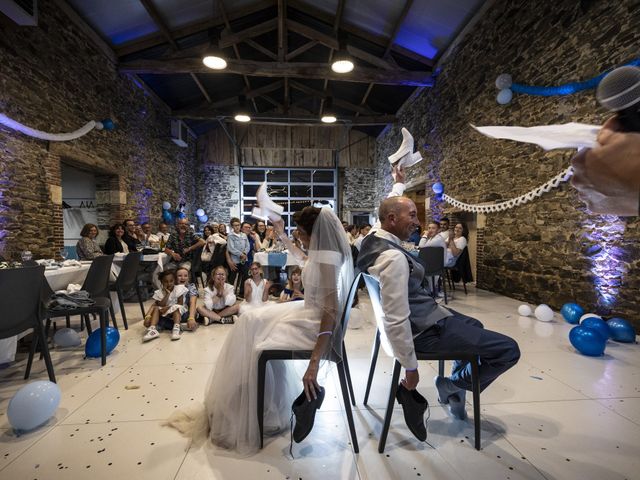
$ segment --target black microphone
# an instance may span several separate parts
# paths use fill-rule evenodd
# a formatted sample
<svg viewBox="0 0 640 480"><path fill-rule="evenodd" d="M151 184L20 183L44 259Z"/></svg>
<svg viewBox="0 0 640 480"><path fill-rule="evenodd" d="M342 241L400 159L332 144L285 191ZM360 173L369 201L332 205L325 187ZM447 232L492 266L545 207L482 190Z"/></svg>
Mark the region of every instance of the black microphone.
<svg viewBox="0 0 640 480"><path fill-rule="evenodd" d="M640 132L640 68L633 66L625 66L615 69L605 76L598 86L596 94L597 100L602 106L611 111L617 113L617 119L623 131L632 132Z"/></svg>

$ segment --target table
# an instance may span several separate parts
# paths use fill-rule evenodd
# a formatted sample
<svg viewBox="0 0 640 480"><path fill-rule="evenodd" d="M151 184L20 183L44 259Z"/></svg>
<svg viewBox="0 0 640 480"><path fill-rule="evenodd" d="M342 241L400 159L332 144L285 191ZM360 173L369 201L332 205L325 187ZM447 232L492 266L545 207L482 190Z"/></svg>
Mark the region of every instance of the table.
<svg viewBox="0 0 640 480"><path fill-rule="evenodd" d="M266 267L271 266L281 267L284 266L280 262L276 264L270 265L269 260L269 252L258 252L254 254L254 261L260 263L261 265ZM282 254L271 254L273 260L274 255L286 255L285 266L289 267L294 266L302 266L301 262L296 259L294 255L289 255L287 251Z"/></svg>
<svg viewBox="0 0 640 480"><path fill-rule="evenodd" d="M162 252L155 254L143 255L141 259L141 263L157 263L158 266L153 273L154 277L160 272L163 271L165 265L169 263L170 259L169 255ZM119 273L121 268L120 264L124 261L124 257L128 254L120 253L116 253L113 260L112 271L116 277Z"/></svg>
<svg viewBox="0 0 640 480"><path fill-rule="evenodd" d="M60 267L59 269L45 270L45 276L51 288L54 292L58 290L66 290L70 283L82 285L89 270L90 264L83 264L79 266Z"/></svg>

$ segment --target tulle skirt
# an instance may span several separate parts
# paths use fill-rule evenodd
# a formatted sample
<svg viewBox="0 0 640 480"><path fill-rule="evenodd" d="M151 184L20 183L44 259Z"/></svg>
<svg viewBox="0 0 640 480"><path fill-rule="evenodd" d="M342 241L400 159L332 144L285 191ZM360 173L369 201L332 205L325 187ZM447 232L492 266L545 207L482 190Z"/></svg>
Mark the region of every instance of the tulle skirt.
<svg viewBox="0 0 640 480"><path fill-rule="evenodd" d="M226 340L216 363L205 393L205 406L209 427L209 437L215 445L246 455L254 453L259 449L260 437L257 421L257 382L258 358L263 350L274 349L312 349L315 344L320 322L319 314L304 306L304 302L288 302L251 310L240 316ZM295 366L302 362L272 361L267 364L265 383L264 425L267 430L288 428L292 402L302 390L301 378L307 363Z"/></svg>

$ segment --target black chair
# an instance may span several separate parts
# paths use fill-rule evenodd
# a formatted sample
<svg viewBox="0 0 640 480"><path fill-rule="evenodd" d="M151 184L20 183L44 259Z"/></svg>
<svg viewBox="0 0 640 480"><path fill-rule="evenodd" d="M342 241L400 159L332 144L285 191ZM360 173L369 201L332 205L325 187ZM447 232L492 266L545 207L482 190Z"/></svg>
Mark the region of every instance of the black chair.
<svg viewBox="0 0 640 480"><path fill-rule="evenodd" d="M201 256L203 248L204 247L200 247L193 251L191 259L191 265L190 272L192 281L195 285L197 289L198 286L198 279L203 288L205 287L202 277L203 270Z"/></svg>
<svg viewBox="0 0 640 480"><path fill-rule="evenodd" d="M444 247L424 247L419 250L419 258L422 260L425 267L425 283L429 277L431 280L431 285L433 286L432 295L435 299L437 295L437 285L435 279L436 276L440 276L443 280L442 285L443 285L444 299L446 305L448 302L446 287L446 283L444 280L445 273L444 262Z"/></svg>
<svg viewBox="0 0 640 480"><path fill-rule="evenodd" d="M444 360L453 360L469 361L471 366L475 438L475 449L480 451L480 438L481 434L480 421L480 397L478 364L479 360L478 355L465 352L432 353L416 352L417 360L439 360L439 375L444 377ZM401 364L395 359L387 407L378 449L379 453L384 452L395 401L401 369ZM384 314L382 309L380 295L380 288L378 280L367 274L363 274L374 312L379 325ZM367 405L380 345L380 333L377 329L372 352L371 362L365 395L363 404Z"/></svg>
<svg viewBox="0 0 640 480"><path fill-rule="evenodd" d="M127 254L124 258L120 272L115 282L110 285L110 291L116 291L125 330L128 330L128 324L124 304L124 296L125 292L129 292L135 290L143 317L145 316L145 312L140 287L138 280L138 273L142 257L141 253L136 252Z"/></svg>
<svg viewBox="0 0 640 480"><path fill-rule="evenodd" d="M351 404L355 405L355 401L346 352L344 345L344 335L347 328L353 300L356 292L360 274L357 274L351 286L341 317L341 323L343 339L341 340L342 350L341 357L332 350L328 360L336 364L351 437L355 453L360 453L351 408ZM260 448L263 448L263 428L265 379L267 363L272 360L288 360L311 359L312 350L266 350L261 353L258 362L258 383L257 412L260 435Z"/></svg>
<svg viewBox="0 0 640 480"><path fill-rule="evenodd" d="M45 266L37 266L12 269L0 269L0 291L6 293L0 297L0 311L2 311L2 320L0 324L0 338L7 338L12 337L26 330L33 329L34 333L24 379L28 379L37 346L41 344L41 350L45 363L50 381L56 382L54 371L41 319L41 302L42 286L45 281L44 274Z"/></svg>
<svg viewBox="0 0 640 480"><path fill-rule="evenodd" d="M455 283L462 280L465 295L467 295L466 283L473 281L473 277L472 272L470 259L467 246L465 247L456 261L455 266L446 268L447 279L452 287L455 291Z"/></svg>
<svg viewBox="0 0 640 480"><path fill-rule="evenodd" d="M109 312L111 311L113 322L116 329L117 327L109 294L108 287L113 255L104 255L94 259L88 272L84 283L82 289L89 292L95 304L87 307L65 309L63 310L56 310L44 309L43 316L46 321L45 334L48 333L52 319L59 317L65 317L75 315L80 315L84 322L87 328L87 332L91 334L91 327L89 317L90 314L98 314L99 316L101 335L101 359L102 365L106 365L106 328L108 324ZM43 303L47 301L54 294L45 278L44 280L41 297Z"/></svg>

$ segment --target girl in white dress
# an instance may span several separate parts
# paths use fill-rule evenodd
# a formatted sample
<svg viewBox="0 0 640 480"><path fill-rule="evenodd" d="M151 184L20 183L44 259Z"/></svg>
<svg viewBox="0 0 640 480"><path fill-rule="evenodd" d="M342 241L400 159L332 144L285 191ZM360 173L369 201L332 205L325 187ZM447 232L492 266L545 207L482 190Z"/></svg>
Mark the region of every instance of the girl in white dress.
<svg viewBox="0 0 640 480"><path fill-rule="evenodd" d="M263 350L273 349L312 350L312 355L302 379L302 385L309 400L316 397L318 372L322 361L331 350L340 354L342 334L340 330L340 318L353 277L353 266L350 249L341 222L329 208L307 207L294 215L303 245L309 250L303 274L305 301L280 303L252 310L241 316L226 339L205 393L205 404L210 438L213 444L246 456L259 450L260 436L257 421L257 376L258 358ZM288 427L292 403L300 389L300 377L292 366L294 362L272 361L268 363L266 380L264 423L266 431ZM171 417L168 423L184 433L202 430L202 425L194 425L193 413L179 412ZM289 241L284 232L284 223L280 220L274 224L277 233L293 254L302 255Z"/></svg>
<svg viewBox="0 0 640 480"><path fill-rule="evenodd" d="M271 282L265 279L261 264L258 262L254 262L250 265L249 270L250 277L245 281L244 294L245 302L240 305L240 314L245 313L252 309L265 306L269 304L268 299Z"/></svg>

